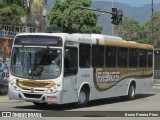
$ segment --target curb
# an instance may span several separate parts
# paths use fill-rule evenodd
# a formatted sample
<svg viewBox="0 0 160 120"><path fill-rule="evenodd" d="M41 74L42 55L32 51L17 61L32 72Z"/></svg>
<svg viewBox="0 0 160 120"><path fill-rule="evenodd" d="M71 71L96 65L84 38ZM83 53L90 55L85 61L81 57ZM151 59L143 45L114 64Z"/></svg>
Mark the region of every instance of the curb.
<svg viewBox="0 0 160 120"><path fill-rule="evenodd" d="M0 104L1 104L4 103L2 104L7 103L22 103L26 101L16 101L8 100L10 101L2 102L0 100Z"/></svg>
<svg viewBox="0 0 160 120"><path fill-rule="evenodd" d="M160 84L153 84L153 86L160 86Z"/></svg>
<svg viewBox="0 0 160 120"><path fill-rule="evenodd" d="M160 84L154 84L153 87L153 89L160 89Z"/></svg>

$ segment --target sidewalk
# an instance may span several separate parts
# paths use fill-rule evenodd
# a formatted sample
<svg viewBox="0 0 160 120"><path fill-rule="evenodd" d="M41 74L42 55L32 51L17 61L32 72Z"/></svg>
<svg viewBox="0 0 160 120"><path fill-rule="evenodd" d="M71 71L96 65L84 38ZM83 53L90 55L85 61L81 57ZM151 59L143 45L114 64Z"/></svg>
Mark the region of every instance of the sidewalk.
<svg viewBox="0 0 160 120"><path fill-rule="evenodd" d="M160 84L154 84L153 87L155 89L160 89Z"/></svg>
<svg viewBox="0 0 160 120"><path fill-rule="evenodd" d="M25 101L19 100L9 100L9 96L7 95L3 96L0 96L0 103L21 103Z"/></svg>
<svg viewBox="0 0 160 120"><path fill-rule="evenodd" d="M154 86L160 86L160 84L154 84Z"/></svg>

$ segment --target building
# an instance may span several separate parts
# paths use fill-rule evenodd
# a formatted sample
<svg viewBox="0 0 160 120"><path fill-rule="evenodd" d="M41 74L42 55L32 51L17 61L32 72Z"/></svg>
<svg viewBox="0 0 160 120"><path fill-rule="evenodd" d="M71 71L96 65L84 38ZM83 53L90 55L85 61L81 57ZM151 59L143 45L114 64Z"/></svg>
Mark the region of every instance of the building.
<svg viewBox="0 0 160 120"><path fill-rule="evenodd" d="M13 40L16 34L24 32L45 32L46 30L46 26L47 8L47 0L27 0L30 1L24 4L28 9L27 15L21 18L21 24L20 24L16 26L9 24L0 24L0 61L8 61L10 57L11 53L11 48Z"/></svg>
<svg viewBox="0 0 160 120"><path fill-rule="evenodd" d="M46 30L47 9L47 0L27 0L30 2L26 2L24 7L27 7L27 14L23 17L21 18L21 22L19 25L5 24L1 23L0 26L0 85L6 84L7 82L9 70L9 62L11 54L12 44L14 38L18 33L29 32L45 32ZM3 67L3 66L7 66L8 67Z"/></svg>
<svg viewBox="0 0 160 120"><path fill-rule="evenodd" d="M160 79L160 48L155 48L154 54L155 56L155 63L154 70L155 72L154 73L155 79Z"/></svg>

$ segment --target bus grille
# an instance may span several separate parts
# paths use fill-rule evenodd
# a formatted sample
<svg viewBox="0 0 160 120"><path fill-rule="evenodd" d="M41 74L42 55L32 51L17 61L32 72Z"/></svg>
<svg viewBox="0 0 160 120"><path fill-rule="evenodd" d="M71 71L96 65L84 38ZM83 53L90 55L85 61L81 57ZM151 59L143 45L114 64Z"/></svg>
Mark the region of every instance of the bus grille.
<svg viewBox="0 0 160 120"><path fill-rule="evenodd" d="M42 95L40 94L33 94L23 93L26 98L41 98Z"/></svg>
<svg viewBox="0 0 160 120"><path fill-rule="evenodd" d="M38 88L49 88L54 86L56 84L54 82L50 81L40 81L26 80L21 80L17 79L16 81L16 85L21 88L24 89Z"/></svg>

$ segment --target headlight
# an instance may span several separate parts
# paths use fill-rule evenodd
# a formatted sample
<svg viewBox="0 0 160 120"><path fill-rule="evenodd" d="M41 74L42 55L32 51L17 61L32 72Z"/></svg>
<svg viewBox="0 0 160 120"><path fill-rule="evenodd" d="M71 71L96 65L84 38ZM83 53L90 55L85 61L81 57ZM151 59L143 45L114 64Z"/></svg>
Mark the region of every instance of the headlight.
<svg viewBox="0 0 160 120"><path fill-rule="evenodd" d="M56 93L57 91L57 86L52 86L54 87L49 88L46 93Z"/></svg>
<svg viewBox="0 0 160 120"><path fill-rule="evenodd" d="M11 88L14 90L19 90L15 83L11 81L9 83Z"/></svg>

